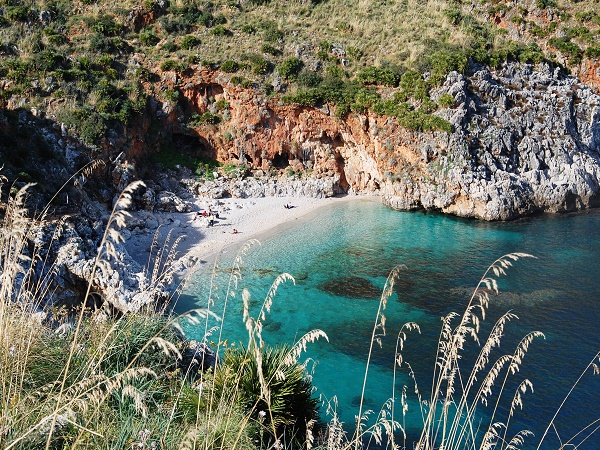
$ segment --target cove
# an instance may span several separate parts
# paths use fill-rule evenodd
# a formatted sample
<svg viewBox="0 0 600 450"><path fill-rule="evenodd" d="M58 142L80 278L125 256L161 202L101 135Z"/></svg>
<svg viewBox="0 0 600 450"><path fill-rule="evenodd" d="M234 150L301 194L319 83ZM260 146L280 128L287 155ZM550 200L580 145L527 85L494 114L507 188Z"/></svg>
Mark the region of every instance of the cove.
<svg viewBox="0 0 600 450"><path fill-rule="evenodd" d="M386 309L386 335L374 350L365 399L366 407L377 412L391 395L396 336L404 322L413 321L419 323L422 333L409 335L403 356L412 365L421 392L426 392L431 379L442 316L454 311L461 313L484 271L497 258L512 251L533 254L537 259L522 258L499 282L500 296L492 296L486 323L491 324L508 309L520 317L508 325L499 354L511 353L519 340L529 331L541 330L547 339L535 339L515 380L530 379L536 392L524 394L524 409L516 412L511 428L514 432L527 428L537 436L526 442L537 442L561 400L600 347L600 280L597 267L600 256L600 210L566 215L546 215L505 223L491 223L420 212L397 212L377 203L358 200L320 209L297 225L285 227L262 239L242 259L236 297L229 300L225 320L210 325L222 326L222 340L246 343L248 338L242 319L241 288L250 291L253 316L257 314L273 281L280 273L289 273L297 280L280 285L262 334L266 344L292 343L311 329L322 329L330 338L310 345L307 354L317 396L337 402L337 411L350 430L355 420L372 330L381 291L392 268L403 265ZM179 300L177 311L206 307L210 292L216 304L212 309L220 315L236 250L230 250L222 255L215 271L210 263L203 265ZM562 438L569 437L600 415L600 377L586 376L557 420ZM406 426L410 439L417 439L420 419L413 383L405 370L398 373L396 392L397 400L405 384L410 401ZM205 327L183 324L188 338L202 339ZM600 435L595 434L586 441L587 448L600 448ZM558 448L557 439L549 438L543 448ZM218 339L218 331L214 331L210 339Z"/></svg>

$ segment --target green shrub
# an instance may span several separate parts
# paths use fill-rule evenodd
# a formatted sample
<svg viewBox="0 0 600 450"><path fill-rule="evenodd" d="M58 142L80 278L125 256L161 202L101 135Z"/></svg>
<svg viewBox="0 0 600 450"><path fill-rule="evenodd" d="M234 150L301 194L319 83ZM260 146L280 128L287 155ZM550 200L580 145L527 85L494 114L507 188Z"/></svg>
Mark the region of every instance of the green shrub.
<svg viewBox="0 0 600 450"><path fill-rule="evenodd" d="M591 46L586 49L585 54L586 57L594 59L599 59L600 57L600 46L596 45L597 46Z"/></svg>
<svg viewBox="0 0 600 450"><path fill-rule="evenodd" d="M218 14L213 17L213 23L216 25L222 25L227 23L227 19L226 18L223 14Z"/></svg>
<svg viewBox="0 0 600 450"><path fill-rule="evenodd" d="M107 129L104 118L97 112L90 108L75 107L77 108L62 110L57 113L57 120L65 124L70 128L73 128L83 141L89 144L94 144L96 140L103 136Z"/></svg>
<svg viewBox="0 0 600 450"><path fill-rule="evenodd" d="M270 44L266 43L261 45L261 50L264 54L265 53L275 56L279 55L281 52L276 48Z"/></svg>
<svg viewBox="0 0 600 450"><path fill-rule="evenodd" d="M372 89L359 89L355 94L351 105L352 111L363 114L367 112L374 105L380 100L380 98L376 91Z"/></svg>
<svg viewBox="0 0 600 450"><path fill-rule="evenodd" d="M545 60L545 57L540 47L534 42L533 42L527 46L523 46L519 48L518 54L516 56L520 62L537 64Z"/></svg>
<svg viewBox="0 0 600 450"><path fill-rule="evenodd" d="M96 59L95 64L99 66L103 69L106 69L112 67L115 61L111 56L107 55L103 55ZM86 61L84 61L84 65L86 65L89 67L90 62Z"/></svg>
<svg viewBox="0 0 600 450"><path fill-rule="evenodd" d="M172 53L176 51L178 47L172 39L167 39L162 45L161 49L167 52Z"/></svg>
<svg viewBox="0 0 600 450"><path fill-rule="evenodd" d="M123 27L115 21L114 17L104 14L102 14L94 18L90 17L88 21L87 21L90 26L90 30L96 33L99 33L105 36L115 36L121 34L123 30Z"/></svg>
<svg viewBox="0 0 600 450"><path fill-rule="evenodd" d="M139 66L134 69L134 71L133 75L136 80L145 81L153 81L156 76L148 69L142 66Z"/></svg>
<svg viewBox="0 0 600 450"><path fill-rule="evenodd" d="M200 115L194 113L190 118L188 122L188 126L192 127L199 126L205 124L217 125L222 121L222 117L216 114L207 111Z"/></svg>
<svg viewBox="0 0 600 450"><path fill-rule="evenodd" d="M88 46L90 50L102 53L109 53L115 50L112 44L111 40L99 33L94 33L89 36L88 41Z"/></svg>
<svg viewBox="0 0 600 450"><path fill-rule="evenodd" d="M417 99L422 99L426 97L428 92L427 85L423 79L420 73L414 70L409 70L402 75L399 85L405 95Z"/></svg>
<svg viewBox="0 0 600 450"><path fill-rule="evenodd" d="M156 35L154 29L150 27L147 27L140 31L140 32L138 36L141 43L146 46L155 46L160 40Z"/></svg>
<svg viewBox="0 0 600 450"><path fill-rule="evenodd" d="M261 75L265 75L271 73L273 69L273 64L261 55L255 54L246 54L242 56L246 60L250 62L251 66L251 70L254 74Z"/></svg>
<svg viewBox="0 0 600 450"><path fill-rule="evenodd" d="M7 78L18 83L22 83L26 81L28 73L30 66L27 62L16 58L6 60L5 65L6 69L8 69Z"/></svg>
<svg viewBox="0 0 600 450"><path fill-rule="evenodd" d="M292 94L285 95L281 98L283 102L289 104L294 104L302 106L317 106L323 102L323 97L319 91L313 89L311 90L300 90Z"/></svg>
<svg viewBox="0 0 600 450"><path fill-rule="evenodd" d="M283 77L291 80L295 80L298 74L302 68L304 64L301 60L295 57L291 57L283 61L277 68L278 73Z"/></svg>
<svg viewBox="0 0 600 450"><path fill-rule="evenodd" d="M357 80L366 84L375 84L389 86L393 87L398 86L400 79L400 73L391 69L371 66L363 69L357 73Z"/></svg>
<svg viewBox="0 0 600 450"><path fill-rule="evenodd" d="M237 72L240 68L239 64L235 61L231 60L225 60L221 65L221 70L224 72L229 73L233 73Z"/></svg>
<svg viewBox="0 0 600 450"><path fill-rule="evenodd" d="M221 98L215 103L215 107L217 110L218 111L223 111L228 109L229 108L229 104L226 99Z"/></svg>
<svg viewBox="0 0 600 450"><path fill-rule="evenodd" d="M556 7L556 2L553 0L536 0L535 3L538 9L545 9L551 7Z"/></svg>
<svg viewBox="0 0 600 450"><path fill-rule="evenodd" d="M45 71L50 71L54 69L62 66L65 62L64 56L54 52L50 50L43 50L33 56L31 63L32 67L36 70Z"/></svg>
<svg viewBox="0 0 600 450"><path fill-rule="evenodd" d="M204 11L197 17L196 21L200 24L207 28L209 28L215 25L214 21L214 17L210 11Z"/></svg>
<svg viewBox="0 0 600 450"><path fill-rule="evenodd" d="M218 25L213 28L210 31L212 35L217 36L230 36L232 33L227 29L221 25Z"/></svg>
<svg viewBox="0 0 600 450"><path fill-rule="evenodd" d="M335 116L339 118L343 118L347 116L350 113L351 109L350 105L347 103L339 103L336 105L335 112Z"/></svg>
<svg viewBox="0 0 600 450"><path fill-rule="evenodd" d="M267 23L264 27L263 37L266 42L277 42L283 38L283 32L278 29L276 24L272 23Z"/></svg>
<svg viewBox="0 0 600 450"><path fill-rule="evenodd" d="M59 46L63 44L66 43L66 39L63 35L59 34L53 34L48 36L47 37L48 42L50 45Z"/></svg>
<svg viewBox="0 0 600 450"><path fill-rule="evenodd" d="M42 29L42 34L46 36L46 40L47 39L49 44L58 46L63 44L66 40L64 36L56 31L54 28L49 27Z"/></svg>
<svg viewBox="0 0 600 450"><path fill-rule="evenodd" d="M566 28L564 29L565 37L570 38L578 38L582 39L586 41L590 41L593 39L593 35L587 27L583 26L577 26L579 27Z"/></svg>
<svg viewBox="0 0 600 450"><path fill-rule="evenodd" d="M569 37L562 37L558 38L553 38L549 39L548 44L556 49L562 53L569 56L574 60L579 60L583 52L582 52L581 48L574 43L570 41Z"/></svg>
<svg viewBox="0 0 600 450"><path fill-rule="evenodd" d="M244 79L244 77L236 75L231 77L230 82L235 85L241 85Z"/></svg>
<svg viewBox="0 0 600 450"><path fill-rule="evenodd" d="M550 33L550 31L546 28L544 28L532 22L529 31L534 36L542 38L547 37Z"/></svg>
<svg viewBox="0 0 600 450"><path fill-rule="evenodd" d="M168 60L163 61L163 62L160 67L162 71L168 71L183 72L187 68L185 64L182 62L177 61L168 59Z"/></svg>
<svg viewBox="0 0 600 450"><path fill-rule="evenodd" d="M455 102L455 100L453 96L449 94L442 94L438 99L438 105L443 108L449 108L453 106Z"/></svg>
<svg viewBox="0 0 600 450"><path fill-rule="evenodd" d="M575 13L575 16L576 20L582 23L590 22L594 20L597 16L596 12L592 11L582 11Z"/></svg>
<svg viewBox="0 0 600 450"><path fill-rule="evenodd" d="M444 15L448 18L451 24L456 26L460 24L461 23L463 19L463 15L461 10L457 8L449 8L444 11Z"/></svg>
<svg viewBox="0 0 600 450"><path fill-rule="evenodd" d="M164 99L168 101L173 103L177 103L179 100L180 94L178 90L172 89L168 89L163 92Z"/></svg>
<svg viewBox="0 0 600 450"><path fill-rule="evenodd" d="M320 85L323 80L322 76L315 72L307 70L303 70L298 74L297 81L300 86L310 88L314 88Z"/></svg>
<svg viewBox="0 0 600 450"><path fill-rule="evenodd" d="M254 25L250 24L245 24L241 27L240 31L247 34L255 34L257 31L257 29Z"/></svg>
<svg viewBox="0 0 600 450"><path fill-rule="evenodd" d="M452 71L457 71L461 73L465 72L468 66L468 57L461 51L439 51L432 54L430 58L432 69L431 75L429 81L430 85L435 86L439 86L445 79L446 75Z"/></svg>
<svg viewBox="0 0 600 450"><path fill-rule="evenodd" d="M432 114L428 114L417 110L413 110L408 106L399 108L397 117L399 124L406 128L417 131L442 131L447 133L451 133L453 129L451 124L445 120Z"/></svg>
<svg viewBox="0 0 600 450"><path fill-rule="evenodd" d="M358 47L353 46L349 46L346 50L348 57L356 61L360 60L361 59L363 55L363 51L358 48Z"/></svg>
<svg viewBox="0 0 600 450"><path fill-rule="evenodd" d="M170 14L160 17L158 21L162 29L169 34L184 34L188 33L193 29L194 25L200 19L202 12L193 6L186 6L181 8L173 7L169 8Z"/></svg>
<svg viewBox="0 0 600 450"><path fill-rule="evenodd" d="M181 48L186 50L190 50L198 46L201 42L199 38L193 35L187 35L181 40L180 44Z"/></svg>
<svg viewBox="0 0 600 450"><path fill-rule="evenodd" d="M18 6L9 6L5 8L4 14L7 19L12 22L27 22L31 20L33 11L27 6L20 5Z"/></svg>

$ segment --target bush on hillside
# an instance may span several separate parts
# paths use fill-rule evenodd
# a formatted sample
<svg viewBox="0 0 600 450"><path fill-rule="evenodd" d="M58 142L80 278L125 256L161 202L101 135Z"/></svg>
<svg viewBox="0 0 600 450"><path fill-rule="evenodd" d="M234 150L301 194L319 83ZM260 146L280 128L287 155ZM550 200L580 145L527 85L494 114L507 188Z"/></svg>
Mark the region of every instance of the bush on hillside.
<svg viewBox="0 0 600 450"><path fill-rule="evenodd" d="M231 36L232 34L233 33L222 25L216 25L215 27L211 29L210 33L215 36Z"/></svg>
<svg viewBox="0 0 600 450"><path fill-rule="evenodd" d="M220 69L224 72L229 73L233 73L237 72L240 68L240 64L235 61L231 60L227 60L222 63Z"/></svg>
<svg viewBox="0 0 600 450"><path fill-rule="evenodd" d="M211 113L208 111L200 115L198 114L193 114L188 121L188 126L193 127L204 125L204 124L217 125L222 121L222 117L219 115Z"/></svg>
<svg viewBox="0 0 600 450"><path fill-rule="evenodd" d="M548 44L553 47L554 47L560 52L568 56L574 60L579 60L583 52L579 46L571 41L568 37L557 37L549 39Z"/></svg>
<svg viewBox="0 0 600 450"><path fill-rule="evenodd" d="M193 35L187 35L181 40L180 44L181 48L185 50L190 50L200 45L201 42L199 38Z"/></svg>
<svg viewBox="0 0 600 450"><path fill-rule="evenodd" d="M277 68L278 73L284 78L292 80L295 80L300 71L304 66L303 62L299 59L295 57L291 57L283 61Z"/></svg>
<svg viewBox="0 0 600 450"><path fill-rule="evenodd" d="M139 35L139 39L142 44L146 46L155 46L160 40L156 35L154 29L150 27L147 27L140 31Z"/></svg>
<svg viewBox="0 0 600 450"><path fill-rule="evenodd" d="M439 86L445 79L446 75L452 71L456 71L464 74L468 66L468 57L461 51L438 51L431 55L430 60L432 68L430 79L428 80L430 85L435 86Z"/></svg>
<svg viewBox="0 0 600 450"><path fill-rule="evenodd" d="M374 84L395 87L399 84L401 76L400 72L387 68L375 67L371 66L363 69L357 73L356 77L358 81L367 84Z"/></svg>

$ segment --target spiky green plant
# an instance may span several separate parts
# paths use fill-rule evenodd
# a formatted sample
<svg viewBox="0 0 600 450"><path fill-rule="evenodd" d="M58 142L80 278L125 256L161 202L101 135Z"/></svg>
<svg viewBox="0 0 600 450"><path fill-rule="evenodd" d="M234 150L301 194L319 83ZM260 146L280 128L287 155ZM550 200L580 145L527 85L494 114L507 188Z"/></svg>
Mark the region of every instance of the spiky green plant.
<svg viewBox="0 0 600 450"><path fill-rule="evenodd" d="M215 387L222 392L233 390L237 392L238 400L243 409L268 437L270 442L278 438L284 443L290 445L295 441L303 444L306 437L307 427L313 424L318 418L318 400L313 397L312 384L306 373L305 367L290 358L291 349L287 346L278 346L262 350L260 362L245 347L231 348L225 352L224 362L216 374ZM261 371L268 391L268 398L263 395L259 373Z"/></svg>

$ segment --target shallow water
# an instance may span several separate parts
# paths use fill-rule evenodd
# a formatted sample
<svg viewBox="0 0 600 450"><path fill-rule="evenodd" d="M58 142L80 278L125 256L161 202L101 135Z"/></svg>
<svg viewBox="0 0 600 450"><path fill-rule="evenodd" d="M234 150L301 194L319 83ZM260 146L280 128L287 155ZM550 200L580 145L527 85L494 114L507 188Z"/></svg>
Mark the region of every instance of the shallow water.
<svg viewBox="0 0 600 450"><path fill-rule="evenodd" d="M330 338L310 345L306 356L315 361L313 383L324 398L337 398L337 410L344 422L352 424L357 412L368 349L381 291L391 270L398 265L404 265L386 308L386 336L381 339L383 348L374 348L364 406L377 412L392 393L392 373L397 332L404 323L415 320L421 327L422 334L410 333L403 358L412 364L421 391L425 392L431 377L441 317L452 311L462 311L485 269L499 256L513 251L534 254L538 259L521 259L500 282L501 296L493 297L486 323L491 323L510 308L521 320L511 322L501 347L502 353L511 353L519 339L530 330L541 330L547 339L534 342L516 379L531 378L536 392L524 394L524 409L515 413L509 434L527 427L539 437L569 388L600 347L600 279L597 268L600 257L600 211L560 216L541 216L509 223L491 223L453 218L436 214L396 212L374 202L358 201L339 204L318 211L310 220L265 239L242 259L238 295L229 300L222 331L227 342L247 342L247 334L242 321L241 288L247 288L251 295L252 312L256 315L272 283L279 273L289 273L296 278L296 283L288 282L279 287L262 335L268 344L292 343L309 330L322 329ZM557 421L563 441L600 415L600 377L586 376ZM178 311L207 306L212 269L208 264L199 271L179 302ZM222 255L213 290L213 298L218 297L214 310L220 315L235 251ZM420 422L417 402L412 395L406 425L410 439L415 438ZM398 401L403 384L409 386L409 395L415 390L405 370L397 374L396 397ZM202 326L186 325L185 330L190 338L201 339L206 329ZM600 448L600 433L589 438L581 448ZM557 448L557 441L551 437L543 448ZM216 331L211 339L219 340Z"/></svg>

